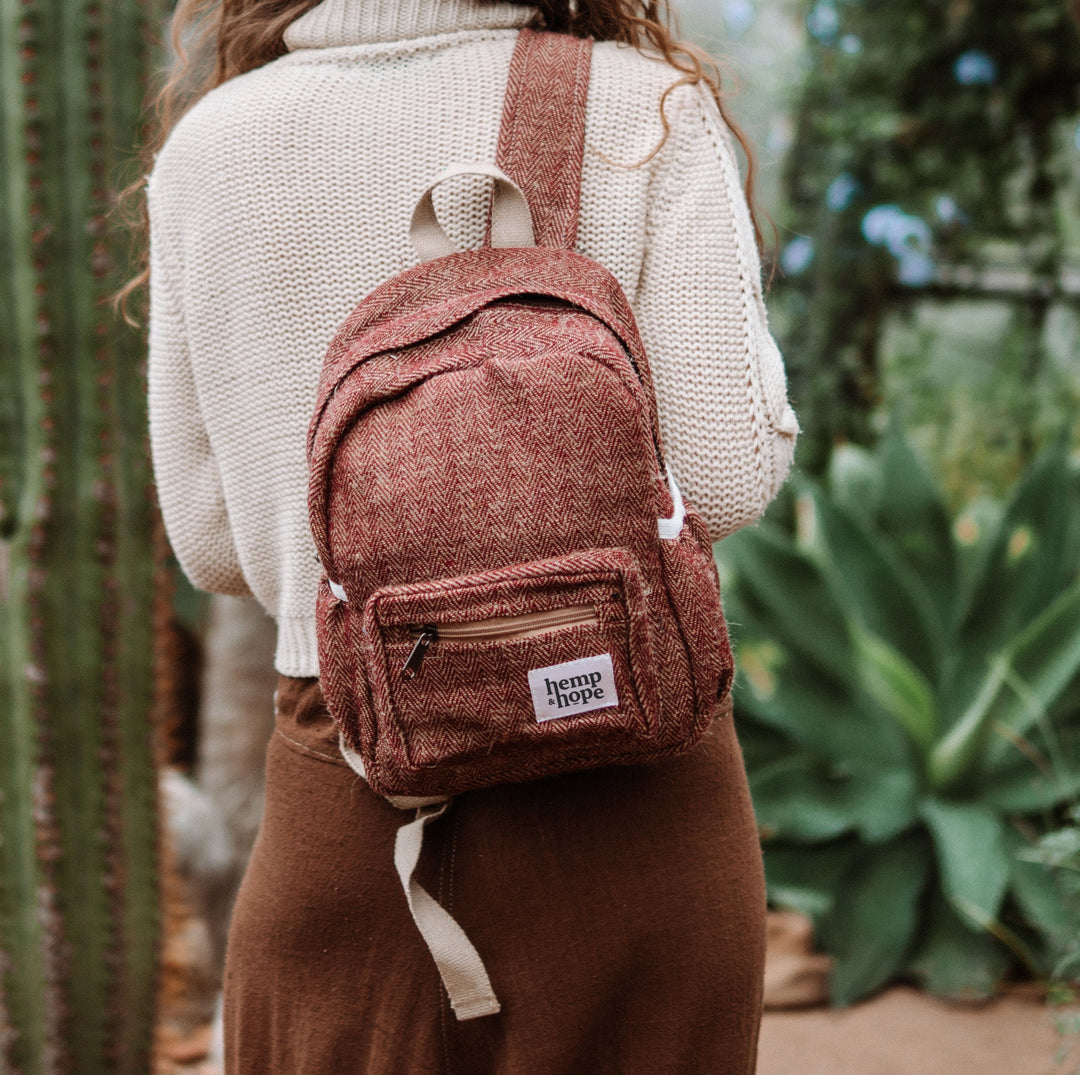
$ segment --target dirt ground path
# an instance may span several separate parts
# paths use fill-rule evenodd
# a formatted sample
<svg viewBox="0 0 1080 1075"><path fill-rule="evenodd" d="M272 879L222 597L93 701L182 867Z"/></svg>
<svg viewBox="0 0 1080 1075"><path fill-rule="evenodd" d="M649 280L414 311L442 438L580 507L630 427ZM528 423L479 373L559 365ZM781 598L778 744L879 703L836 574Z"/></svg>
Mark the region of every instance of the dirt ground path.
<svg viewBox="0 0 1080 1075"><path fill-rule="evenodd" d="M894 988L863 1004L844 1010L819 1009L767 1013L763 1022L757 1075L1076 1075L1080 1070L1080 1037L1062 1037L1055 1027L1055 1014L1031 994L1016 993L979 1006L949 1005L907 988Z"/></svg>
<svg viewBox="0 0 1080 1075"><path fill-rule="evenodd" d="M840 1011L819 1008L793 1012L767 1012L763 1022L757 1075L1076 1075L1080 1070L1080 1037L1063 1038L1055 1028L1054 1013L1031 995L1007 996L986 1005L959 1007L942 1003L906 988L895 988L862 1005ZM155 1075L222 1075L216 1066L206 1062L210 1028L202 1027L184 1041L173 1040L173 1055L159 1064Z"/></svg>
<svg viewBox="0 0 1080 1075"><path fill-rule="evenodd" d="M895 987L862 1004L841 1011L819 1006L793 1010L767 1010L763 1021L757 1075L1080 1075L1080 1006L1055 1011L1047 1006L1039 989L1032 984L984 1004L952 1005L905 987ZM207 945L195 944L190 931L177 931L167 951L176 976L161 1028L161 1058L154 1075L221 1075L220 1069L208 1060L211 1032L206 1022L213 1008L214 983L191 972L196 952ZM766 993L774 1004L805 1002L824 995L828 960L812 952L809 924L789 915L770 915L770 944L766 975ZM1064 1036L1057 1027L1070 1017L1075 1029Z"/></svg>

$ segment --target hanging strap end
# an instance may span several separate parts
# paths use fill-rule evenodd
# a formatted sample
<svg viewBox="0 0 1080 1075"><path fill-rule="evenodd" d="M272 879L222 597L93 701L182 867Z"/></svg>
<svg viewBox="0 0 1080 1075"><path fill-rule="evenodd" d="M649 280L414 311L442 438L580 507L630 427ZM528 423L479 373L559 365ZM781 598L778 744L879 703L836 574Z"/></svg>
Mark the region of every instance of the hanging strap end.
<svg viewBox="0 0 1080 1075"><path fill-rule="evenodd" d="M501 1005L495 996L491 993L473 998L459 998L455 1001L451 998L451 1006L458 1021L464 1021L500 1013Z"/></svg>

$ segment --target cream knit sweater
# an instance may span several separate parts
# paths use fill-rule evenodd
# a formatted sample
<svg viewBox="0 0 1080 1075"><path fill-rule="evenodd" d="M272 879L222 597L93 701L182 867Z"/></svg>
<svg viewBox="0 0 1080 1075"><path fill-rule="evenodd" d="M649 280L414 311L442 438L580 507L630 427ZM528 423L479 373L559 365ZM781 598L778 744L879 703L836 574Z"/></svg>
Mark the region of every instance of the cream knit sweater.
<svg viewBox="0 0 1080 1075"><path fill-rule="evenodd" d="M323 353L338 324L370 289L417 260L407 241L411 210L430 179L451 163L493 160L515 30L536 17L532 7L478 0L326 0L288 28L289 55L213 90L182 120L159 155L148 185L151 221L150 428L155 471L166 528L180 563L197 586L220 593L253 593L278 622L277 669L294 677L318 675L314 609L320 572L307 522L305 438ZM667 65L610 42L593 49L578 250L612 270L628 296L650 355L666 451L684 495L701 510L716 539L757 518L778 489L790 465L797 424L787 403L782 361L766 327L758 261L729 136L708 94L696 87L677 88L665 105L672 133L661 151L638 168L662 139L659 96L678 76ZM486 200L464 181L436 198L441 220L460 246L480 243Z"/></svg>

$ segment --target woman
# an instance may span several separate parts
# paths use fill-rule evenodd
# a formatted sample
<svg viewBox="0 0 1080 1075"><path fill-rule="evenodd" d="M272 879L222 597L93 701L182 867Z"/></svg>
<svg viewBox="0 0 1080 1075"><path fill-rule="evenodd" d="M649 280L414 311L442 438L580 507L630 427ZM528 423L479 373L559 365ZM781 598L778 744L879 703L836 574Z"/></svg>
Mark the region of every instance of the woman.
<svg viewBox="0 0 1080 1075"><path fill-rule="evenodd" d="M517 30L537 24L594 37L577 249L612 271L629 297L650 356L667 456L682 488L719 538L760 515L787 473L797 426L786 401L782 364L765 324L753 223L741 193L729 131L698 62L678 52L651 4L625 0L551 0L537 7L477 0L268 0L206 1L180 8L180 32L202 11L214 50L214 72L195 88L199 49L165 96L173 111L197 101L174 127L168 117L148 189L151 226L150 410L152 447L164 518L179 561L197 586L223 593L253 593L277 620L277 732L268 751L266 816L234 913L226 971L226 1053L229 1072L696 1073L753 1071L762 978L764 891L753 817L731 719L720 719L691 753L653 766L600 771L464 794L431 828L419 869L425 885L457 919L483 956L502 1003L500 1014L461 1023L451 1017L431 957L412 924L393 865L393 840L403 816L367 788L344 762L319 691L314 616L319 570L307 524L305 441L322 355L336 327L363 294L416 260L408 245L409 218L418 195L447 164L494 159L502 99ZM466 183L437 198L438 216L460 249L482 241L487 201Z"/></svg>

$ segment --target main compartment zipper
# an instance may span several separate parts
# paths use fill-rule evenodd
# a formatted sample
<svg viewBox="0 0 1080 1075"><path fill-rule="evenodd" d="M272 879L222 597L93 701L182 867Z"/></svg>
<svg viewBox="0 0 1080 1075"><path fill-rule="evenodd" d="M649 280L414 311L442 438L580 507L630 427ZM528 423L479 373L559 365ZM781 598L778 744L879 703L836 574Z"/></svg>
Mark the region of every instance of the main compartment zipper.
<svg viewBox="0 0 1080 1075"><path fill-rule="evenodd" d="M418 674L426 652L435 640L468 642L473 641L505 641L521 639L566 626L599 622L596 605L579 605L513 616L497 617L476 621L440 624L412 625L411 630L417 638L399 674L406 679L412 679Z"/></svg>

